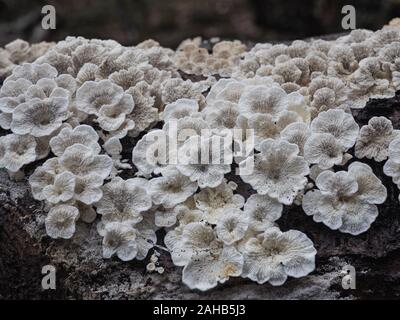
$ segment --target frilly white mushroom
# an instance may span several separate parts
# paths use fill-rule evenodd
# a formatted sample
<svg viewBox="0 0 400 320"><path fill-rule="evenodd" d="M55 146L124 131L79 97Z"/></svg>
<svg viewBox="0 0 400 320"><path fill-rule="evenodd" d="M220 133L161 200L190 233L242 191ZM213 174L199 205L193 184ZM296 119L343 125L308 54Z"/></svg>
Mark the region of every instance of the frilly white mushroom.
<svg viewBox="0 0 400 320"><path fill-rule="evenodd" d="M9 75L16 66L25 62L30 62L34 61L39 57L46 53L55 43L42 42L30 45L29 43L21 39L17 39L5 45L4 48L0 48L0 76L4 78Z"/></svg>
<svg viewBox="0 0 400 320"><path fill-rule="evenodd" d="M58 73L55 68L46 63L41 64L37 63L25 63L21 65L14 68L12 74L4 81L6 82L10 80L14 80L15 81L22 78L27 80L34 84L35 84L41 79L45 78L52 79L56 78Z"/></svg>
<svg viewBox="0 0 400 320"><path fill-rule="evenodd" d="M69 99L71 93L67 90L58 86L57 82L53 79L44 78L39 80L36 84L31 85L27 90L25 94L26 99L29 100L36 98L43 100L47 98L56 98L56 97L60 98Z"/></svg>
<svg viewBox="0 0 400 320"><path fill-rule="evenodd" d="M124 69L117 71L116 71L109 76L109 79L114 83L123 88L125 91L131 88L136 86L139 82L144 80L144 73L140 68L136 66L132 66L126 70Z"/></svg>
<svg viewBox="0 0 400 320"><path fill-rule="evenodd" d="M103 177L100 176L94 173L94 174L82 177L75 177L75 182L74 197L77 201L81 202L86 205L90 205L96 203L102 198L103 194L101 187L103 184Z"/></svg>
<svg viewBox="0 0 400 320"><path fill-rule="evenodd" d="M196 288L204 291L216 286L220 282L225 282L231 276L239 276L242 270L243 258L241 254L232 246L224 246L222 242L217 239L215 232L211 227L202 222L192 222L183 227L181 242L176 244L172 249L171 256L175 265L184 266L182 281L191 288Z"/></svg>
<svg viewBox="0 0 400 320"><path fill-rule="evenodd" d="M253 194L247 200L244 206L244 212L247 217L248 215L248 221L249 229L256 232L263 232L273 225L274 221L278 220L281 216L283 208L283 205L275 199L271 198L267 195Z"/></svg>
<svg viewBox="0 0 400 320"><path fill-rule="evenodd" d="M265 114L257 113L250 116L248 120L248 129L254 130L254 147L256 150L260 150L261 143L268 138L275 139L279 137L281 131L286 128L290 124L302 121L297 113L289 111L283 111L274 117L269 114Z"/></svg>
<svg viewBox="0 0 400 320"><path fill-rule="evenodd" d="M53 184L45 186L42 192L45 199L51 203L56 204L60 202L66 202L74 197L75 181L75 177L71 172L65 171L55 176Z"/></svg>
<svg viewBox="0 0 400 320"><path fill-rule="evenodd" d="M267 282L275 286L282 285L286 280L288 276L297 278L305 276L315 269L315 259L316 251L311 240L302 232L295 230L290 230L282 233L277 227L272 227L256 237L249 239L242 250L244 261L242 277L246 277L260 284Z"/></svg>
<svg viewBox="0 0 400 320"><path fill-rule="evenodd" d="M212 87L206 98L207 105L213 105L217 101L227 101L233 103L237 103L245 87L245 84L237 80L231 79L221 79L215 83Z"/></svg>
<svg viewBox="0 0 400 320"><path fill-rule="evenodd" d="M52 97L44 99L34 98L26 102L21 104L13 111L12 115L11 130L17 134L30 134L36 137L40 137L49 135L56 130L61 127L63 121L69 117L68 108L69 103L68 96Z"/></svg>
<svg viewBox="0 0 400 320"><path fill-rule="evenodd" d="M79 125L73 129L68 127L61 130L58 135L50 139L49 143L52 151L56 156L61 156L67 148L75 144L81 144L91 149L95 154L99 154L101 149L97 141L98 141L99 137L95 130L91 126L85 125Z"/></svg>
<svg viewBox="0 0 400 320"><path fill-rule="evenodd" d="M288 60L281 63L276 64L276 65L272 70L272 76L274 80L281 84L286 83L295 83L300 82L301 76L302 76L302 72L296 65L293 60Z"/></svg>
<svg viewBox="0 0 400 320"><path fill-rule="evenodd" d="M103 240L103 254L106 259L115 255L123 260L144 259L157 242L156 230L166 228L164 243L171 253L173 263L183 267L183 282L192 289L208 290L232 276L243 276L260 283L283 284L288 276L305 276L314 269L315 250L310 239L299 231L280 232L276 227L285 205L301 204L307 215L333 229L356 235L368 230L378 214L377 204L383 203L388 195L385 187L366 164L348 161L354 156L382 161L388 158L383 171L400 187L400 137L389 120L383 117L374 117L360 130L352 115L360 112L351 109L364 108L369 99L393 97L400 84L400 29L394 24L379 31L355 30L334 40L294 41L290 44L256 44L249 50L239 41L212 41L212 53L203 47L200 38L185 40L175 52L150 39L130 48L113 41L68 37L54 45L43 43L31 46L25 41L17 40L0 49L0 77L4 80L0 89L0 127L5 130L0 138L0 168L5 168L14 179L28 171L33 198L47 203L50 210L45 221L47 234L54 238L72 238L77 220L92 224L100 213L97 229ZM245 201L240 187L226 180L235 168L239 163L240 175L256 192ZM334 173L335 165L348 166L348 170ZM44 163L31 168L23 166L42 159ZM125 156L132 149L132 165ZM189 80L187 74L203 75ZM156 270L153 259L148 270ZM55 157L47 159L51 150Z"/></svg>
<svg viewBox="0 0 400 320"><path fill-rule="evenodd" d="M264 86L254 86L243 92L238 103L238 108L241 114L246 115L257 113L265 113L275 115L282 111L286 109L286 93L284 90L277 86L268 87Z"/></svg>
<svg viewBox="0 0 400 320"><path fill-rule="evenodd" d="M180 44L174 58L175 62L179 69L189 74L203 75L206 76L214 74L219 74L223 76L230 76L235 66L240 61L240 55L245 51L246 46L239 41L222 41L215 44L212 50L212 54L209 54L206 48L201 48L201 38L196 38L194 39L187 39Z"/></svg>
<svg viewBox="0 0 400 320"><path fill-rule="evenodd" d="M345 112L339 109L330 110L319 113L317 118L314 119L311 124L311 133L327 133L332 135L341 144L345 151L352 147L355 143L357 139L359 131L359 127L355 121L352 115Z"/></svg>
<svg viewBox="0 0 400 320"><path fill-rule="evenodd" d="M196 192L198 186L196 182L192 182L187 176L183 175L175 169L171 169L169 170L164 170L161 177L155 178L150 180L148 184L148 191L151 196L154 203L158 205L162 205L166 208L171 208L178 204L183 202L189 197Z"/></svg>
<svg viewBox="0 0 400 320"><path fill-rule="evenodd" d="M56 82L58 87L67 90L69 93L70 99L72 99L75 95L77 88L77 82L75 78L68 74L62 74L55 78L55 82Z"/></svg>
<svg viewBox="0 0 400 320"><path fill-rule="evenodd" d="M60 164L67 170L74 174L75 176L83 178L83 177L91 175L96 174L104 179L107 178L111 171L113 163L112 159L106 155L99 155L93 152L93 150L88 147L81 144L75 144L65 149L65 150L60 159Z"/></svg>
<svg viewBox="0 0 400 320"><path fill-rule="evenodd" d="M72 237L75 232L75 223L79 216L79 212L77 208L73 206L67 205L59 205L50 209L50 210L45 220L46 231L49 236L53 238L59 238L68 239Z"/></svg>
<svg viewBox="0 0 400 320"><path fill-rule="evenodd" d="M0 137L0 168L5 168L12 172L16 172L20 170L24 165L32 162L36 160L37 156L36 149L37 145L36 141L33 136L28 135L24 135L8 134Z"/></svg>
<svg viewBox="0 0 400 320"><path fill-rule="evenodd" d="M175 220L173 224L177 222L177 226L168 231L164 239L164 242L167 248L172 252L178 250L178 248L182 239L184 227L189 224L195 222L199 222L204 220L204 212L200 210L195 209L191 209L185 205L177 205L173 210ZM163 221L161 222L165 222L164 218ZM171 210L168 211L171 212Z"/></svg>
<svg viewBox="0 0 400 320"><path fill-rule="evenodd" d="M237 105L228 101L221 100L214 103L214 104L203 109L204 118L211 128L220 130L227 129L231 129L235 127L239 113Z"/></svg>
<svg viewBox="0 0 400 320"><path fill-rule="evenodd" d="M163 130L157 129L150 131L146 134L138 141L133 149L132 154L132 162L137 168L140 174L148 175L154 172L159 173L162 168L168 164L168 158L169 154L167 134Z"/></svg>
<svg viewBox="0 0 400 320"><path fill-rule="evenodd" d="M382 29L377 31L373 34L372 39L372 40L377 47L380 48L384 47L387 44L389 44L393 42L400 42L400 33L398 29L399 28L384 28Z"/></svg>
<svg viewBox="0 0 400 320"><path fill-rule="evenodd" d="M223 248L214 253L203 252L195 255L183 269L182 280L189 288L204 291L208 290L214 287L219 283L224 283L231 277L236 277L241 275L243 266L243 257L234 246L224 246Z"/></svg>
<svg viewBox="0 0 400 320"><path fill-rule="evenodd" d="M180 242L170 247L171 253L171 257L175 265L180 266L184 266L188 264L193 256L202 252L212 252L215 250L219 250L222 246L222 242L218 240L216 236L215 231L212 227L202 222L191 222L191 223L184 225L183 228Z"/></svg>
<svg viewBox="0 0 400 320"><path fill-rule="evenodd" d="M127 90L126 93L132 95L135 105L133 111L127 115L128 122L133 122L134 126L129 129L130 135L135 136L135 137L145 130L151 128L159 119L159 115L158 110L159 109L155 108L156 97L152 95L151 90L148 84L143 81L138 84L134 87Z"/></svg>
<svg viewBox="0 0 400 320"><path fill-rule="evenodd" d="M368 57L360 61L359 67L351 76L349 80L349 99L347 104L350 108L359 109L364 108L370 98L389 98L394 96L395 91L393 87L391 87L389 82L390 72L384 69L381 61L376 57Z"/></svg>
<svg viewBox="0 0 400 320"><path fill-rule="evenodd" d="M186 140L182 147L179 148L177 169L184 175L189 177L191 181L196 181L201 188L210 187L217 187L223 180L224 174L230 171L230 166L232 163L232 154L231 145L226 143L224 138L220 136L214 135L210 137L193 136Z"/></svg>
<svg viewBox="0 0 400 320"><path fill-rule="evenodd" d="M189 117L194 116L198 114L199 108L199 106L197 100L181 98L183 99L179 99L172 103L166 105L165 108L163 112L163 118L164 122L167 122L172 119L178 119L183 118L189 116Z"/></svg>
<svg viewBox="0 0 400 320"><path fill-rule="evenodd" d="M357 69L358 65L357 61L351 48L348 46L339 43L334 45L329 49L328 56L330 59L327 72L329 76L334 76L339 78L344 77L352 73Z"/></svg>
<svg viewBox="0 0 400 320"><path fill-rule="evenodd" d="M304 146L308 138L310 137L311 133L309 126L307 124L300 122L296 122L290 124L280 132L280 138L289 142L297 145L299 149L299 155L304 156Z"/></svg>
<svg viewBox="0 0 400 320"><path fill-rule="evenodd" d="M217 222L216 231L218 238L223 241L227 245L232 245L237 241L241 240L244 236L248 227L248 218L246 214L242 210L234 208L229 209L225 209L225 210Z"/></svg>
<svg viewBox="0 0 400 320"><path fill-rule="evenodd" d="M378 215L378 210L375 204L381 204L386 200L387 194L386 189L378 178L374 174L368 165L358 162L353 162L349 167L348 172L344 171L340 171L336 173L329 171L325 171L318 175L316 182L316 186L320 189L310 191L305 194L303 198L303 208L307 215L312 215L315 222L322 222L330 228L355 235L365 232L375 220Z"/></svg>
<svg viewBox="0 0 400 320"><path fill-rule="evenodd" d="M146 188L147 180L140 178L135 178L124 180L118 177L103 186L103 196L100 201L95 204L98 213L102 215L102 223L119 222L126 222L137 223L142 220L141 212L143 212L151 208L152 204L150 195L147 192Z"/></svg>
<svg viewBox="0 0 400 320"><path fill-rule="evenodd" d="M139 260L144 260L148 254L149 250L152 249L157 242L157 236L155 232L157 228L145 218L141 222L135 225L135 229L137 234L137 240L138 252L135 258Z"/></svg>
<svg viewBox="0 0 400 320"><path fill-rule="evenodd" d="M363 126L360 131L355 147L355 156L360 159L365 157L369 159L373 159L379 162L387 159L389 151L389 144L395 139L400 137L400 130L394 130L392 124L390 120L384 117L373 117L369 120L368 125Z"/></svg>
<svg viewBox="0 0 400 320"><path fill-rule="evenodd" d="M162 85L162 100L165 104L169 104L174 102L179 99L185 98L188 99L192 99L196 100L199 104L200 108L204 105L204 97L201 92L202 92L202 88L195 83L189 80L184 80L177 78L172 78L166 80Z"/></svg>
<svg viewBox="0 0 400 320"><path fill-rule="evenodd" d="M81 85L88 81L95 81L98 77L99 70L99 66L96 65L92 63L85 63L78 72L76 76L76 81L78 85ZM72 64L73 63L69 60L64 64L68 65L62 68L64 69L68 69L70 64Z"/></svg>
<svg viewBox="0 0 400 320"><path fill-rule="evenodd" d="M291 204L299 191L303 189L307 181L305 177L309 172L309 168L304 158L298 155L299 150L297 145L289 143L283 140L276 140L268 139L263 141L260 149L261 153L255 155L253 159L250 157L240 163L240 168L250 168L254 160L254 170L248 174L241 174L241 178L248 183L260 194L266 194L284 204Z"/></svg>
<svg viewBox="0 0 400 320"><path fill-rule="evenodd" d="M181 212L181 207L186 207L182 204L179 204L174 207L170 208L166 208L162 206L154 206L149 210L144 213L145 216L149 216L149 213L154 215L154 223L156 227L173 227L177 222L177 215L178 217L180 210Z"/></svg>
<svg viewBox="0 0 400 320"><path fill-rule="evenodd" d="M0 89L0 125L2 128L7 130L11 128L12 114L17 107L25 102L26 98L25 94L28 89L31 85L31 82L25 79L21 78L16 80L10 80L6 81Z"/></svg>
<svg viewBox="0 0 400 320"><path fill-rule="evenodd" d="M323 169L328 169L336 165L341 165L343 158L344 149L337 139L331 134L327 133L316 133L318 134L313 134L309 137L304 146L304 158L311 164L316 164Z"/></svg>
<svg viewBox="0 0 400 320"><path fill-rule="evenodd" d="M46 198L43 193L43 189L47 186L53 184L54 182L55 175L52 173L47 171L45 167L38 167L34 172L29 178L29 182L34 199L39 200L45 200ZM0 153L1 151L1 146L0 148Z"/></svg>
<svg viewBox="0 0 400 320"><path fill-rule="evenodd" d="M126 115L133 111L134 103L132 96L124 92L123 88L113 83L109 80L102 80L98 82L92 81L87 81L78 89L76 94L77 106L78 109L88 114L92 114L97 116L97 120L102 128L107 131L112 131L118 129L126 119Z"/></svg>
<svg viewBox="0 0 400 320"><path fill-rule="evenodd" d="M177 146L182 146L190 137L195 136L201 136L204 131L211 129L207 122L200 117L191 117L187 116L179 119L172 119L164 124L162 129L168 137L168 138L176 140ZM221 133L220 131L216 133Z"/></svg>
<svg viewBox="0 0 400 320"><path fill-rule="evenodd" d="M136 230L128 225L116 222L106 224L104 229L103 248L103 258L111 258L115 254L123 261L129 261L135 258L138 252L137 244L136 239Z"/></svg>
<svg viewBox="0 0 400 320"><path fill-rule="evenodd" d="M384 172L387 176L392 177L394 183L398 186L400 186L400 151L399 153L400 147L400 139L398 138L394 140L389 144L389 158L386 162L383 168Z"/></svg>
<svg viewBox="0 0 400 320"><path fill-rule="evenodd" d="M228 182L224 181L215 188L204 188L198 193L194 195L196 207L204 212L204 219L208 222L212 224L217 224L219 219L223 216L225 210L230 209L239 209L243 207L244 203L244 197L241 195L232 193L238 185L231 182L227 183Z"/></svg>

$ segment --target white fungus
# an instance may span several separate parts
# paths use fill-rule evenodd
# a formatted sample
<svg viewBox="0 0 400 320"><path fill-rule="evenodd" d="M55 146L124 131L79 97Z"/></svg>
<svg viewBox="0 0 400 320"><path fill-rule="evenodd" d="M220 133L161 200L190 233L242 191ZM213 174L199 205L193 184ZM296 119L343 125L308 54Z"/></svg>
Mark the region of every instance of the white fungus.
<svg viewBox="0 0 400 320"><path fill-rule="evenodd" d="M228 183L224 180L221 184L214 188L206 188L202 189L199 193L195 194L194 197L196 208L200 209L205 214L204 219L212 224L216 224L219 220L224 214L225 210L230 209L239 209L243 207L244 203L244 197L239 194L234 194L234 190L237 186L236 184Z"/></svg>
<svg viewBox="0 0 400 320"><path fill-rule="evenodd" d="M221 216L217 223L216 230L219 239L223 241L227 245L231 245L235 242L243 238L248 227L248 218L246 214L241 210L232 208L233 209L226 209Z"/></svg>
<svg viewBox="0 0 400 320"><path fill-rule="evenodd" d="M146 180L139 178L124 180L118 177L103 186L103 196L100 201L96 203L97 213L102 214L102 222L115 222L113 221L124 222L129 221L135 223L139 223L142 219L141 212L145 211L151 208L152 203L151 198L146 189L146 184L142 183Z"/></svg>
<svg viewBox="0 0 400 320"><path fill-rule="evenodd" d="M97 174L93 174L88 176L82 177L75 177L74 199L83 203L83 204L90 205L97 202L102 199L103 193L101 187L103 184L103 178Z"/></svg>
<svg viewBox="0 0 400 320"><path fill-rule="evenodd" d="M54 181L52 185L48 185L42 189L43 195L47 201L56 204L60 202L66 202L73 198L74 194L75 184L75 177L71 172L65 171L54 177Z"/></svg>
<svg viewBox="0 0 400 320"><path fill-rule="evenodd" d="M115 254L123 261L127 261L131 260L137 256L138 250L136 240L136 232L133 228L128 225L115 222L107 224L105 227L103 242L103 258L111 258Z"/></svg>
<svg viewBox="0 0 400 320"><path fill-rule="evenodd" d="M188 177L183 175L175 169L173 170L167 170L163 171L163 177L155 178L149 181L148 186L148 191L152 198L154 203L158 205L162 205L167 208L171 208L178 204L183 202L189 197L194 194L198 187L197 183L191 181Z"/></svg>
<svg viewBox="0 0 400 320"><path fill-rule="evenodd" d="M77 107L80 111L97 116L97 121L102 128L107 131L112 131L118 129L122 124L126 118L126 115L133 111L134 103L132 96L124 92L123 88L115 84L108 80L103 80L98 82L90 81L85 82L77 91L76 95L77 103Z"/></svg>
<svg viewBox="0 0 400 320"><path fill-rule="evenodd" d="M304 156L304 146L311 133L310 129L308 125L302 122L296 122L288 125L285 129L280 132L280 138L289 142L297 145L299 149L299 155Z"/></svg>
<svg viewBox="0 0 400 320"><path fill-rule="evenodd" d="M343 110L337 109L333 110L330 110L319 113L318 117L313 120L311 124L311 133L328 133L338 140L345 150L345 151L352 147L355 143L359 132L359 128L357 124L351 114L345 113Z"/></svg>
<svg viewBox="0 0 400 320"><path fill-rule="evenodd" d="M190 99L179 99L174 102L166 105L164 110L163 113L163 118L165 122L169 121L171 119L178 119L183 118L187 116L194 116L198 114L199 108L198 102L196 100Z"/></svg>
<svg viewBox="0 0 400 320"><path fill-rule="evenodd" d="M307 161L311 164L318 164L319 167L323 169L328 169L336 165L340 165L342 162L344 149L337 139L333 135L329 133L318 133L316 134L312 134L307 140L304 146L304 156Z"/></svg>
<svg viewBox="0 0 400 320"><path fill-rule="evenodd" d="M263 232L273 225L274 222L280 218L283 210L283 205L275 199L271 198L267 195L253 194L247 200L245 204L243 209L244 213L248 218L248 228L256 232Z"/></svg>
<svg viewBox="0 0 400 320"><path fill-rule="evenodd" d="M266 194L284 204L291 204L299 191L303 189L307 181L305 177L309 172L309 168L304 158L298 155L299 150L297 145L289 143L283 140L274 141L271 138L263 141L260 148L261 153L255 155L253 172L249 174L241 174L241 178L248 183L260 194ZM249 158L240 163L240 167L250 166L253 159Z"/></svg>
<svg viewBox="0 0 400 320"><path fill-rule="evenodd" d="M11 129L12 114L18 106L26 101L25 93L31 85L31 82L25 79L21 78L16 80L10 80L6 81L0 89L0 126L4 129Z"/></svg>
<svg viewBox="0 0 400 320"><path fill-rule="evenodd" d="M283 284L288 276L303 277L313 271L316 251L310 239L302 232L291 230L282 233L278 228L284 205L301 205L307 215L335 230L355 235L366 232L379 214L377 206L386 200L387 190L366 164L349 161L354 157L385 161L384 172L400 187L400 139L390 120L383 117L372 117L360 130L352 114L358 115L372 98L391 98L400 87L400 34L398 26L393 24L379 31L355 30L334 40L298 40L288 44L255 44L250 50L240 41L211 41L212 49L208 52L200 38L185 40L176 51L163 47L153 39L126 48L112 40L85 39L81 37L69 37L55 44L45 43L33 45L19 39L0 49L0 77L4 80L0 89L0 164L15 180L26 172L34 199L44 202L49 210L45 223L47 234L53 238L72 238L77 219L86 223L97 223L97 229L103 240L103 257L108 259L116 255L121 261L144 260L152 248L163 240L174 264L183 268L183 281L190 289L209 290L233 277L243 276L259 283ZM141 265L149 271L163 273L165 269L152 258ZM155 231L165 227L166 236L158 240ZM334 172L338 166L348 166L347 171ZM237 168L241 177L232 177ZM132 151L132 160L125 156Z"/></svg>
<svg viewBox="0 0 400 320"><path fill-rule="evenodd" d="M5 168L12 172L16 172L22 168L26 164L28 164L36 160L37 157L36 150L37 145L35 140L32 136L28 135L24 135L8 134L0 137L0 168Z"/></svg>
<svg viewBox="0 0 400 320"><path fill-rule="evenodd" d="M184 175L189 177L191 181L197 181L200 188L209 187L216 187L224 180L224 174L230 171L230 166L232 162L232 153L231 146L226 143L222 137L216 135L210 136L212 137L193 136L188 139L179 150L178 155L179 160L176 168Z"/></svg>
<svg viewBox="0 0 400 320"><path fill-rule="evenodd" d="M378 209L376 205L383 203L386 199L387 193L386 189L378 178L374 174L368 165L358 162L353 162L349 167L348 171L340 171L335 173L330 171L324 171L317 176L316 185L319 190L313 190L306 193L303 199L303 208L306 214L313 216L314 221L318 222L322 222L331 229L355 235L365 232L375 220L378 215Z"/></svg>
<svg viewBox="0 0 400 320"><path fill-rule="evenodd" d="M136 166L140 173L144 175L148 175L154 172L159 173L161 168L167 165L168 161L168 151L164 143L167 139L166 140L167 135L163 130L157 129L149 132L142 137L137 143L133 149L132 154L132 163Z"/></svg>
<svg viewBox="0 0 400 320"><path fill-rule="evenodd" d="M26 102L19 105L12 114L11 130L17 134L30 134L36 137L40 137L49 135L56 130L62 125L62 122L68 118L68 98L64 97L53 97L42 100L39 98L34 98Z"/></svg>
<svg viewBox="0 0 400 320"><path fill-rule="evenodd" d="M185 267L184 267L182 275L182 280L190 289L198 289L202 291L205 291L215 287L219 283L224 283L231 277L237 277L242 273L243 263L243 257L234 246L225 246L215 252L204 252L196 253Z"/></svg>
<svg viewBox="0 0 400 320"><path fill-rule="evenodd" d="M395 139L400 137L400 130L394 130L392 124L390 120L384 117L374 117L369 120L368 125L363 126L360 131L355 147L355 156L360 159L365 157L369 159L373 159L379 162L387 159L389 151L389 144Z"/></svg>
<svg viewBox="0 0 400 320"><path fill-rule="evenodd" d="M261 234L247 241L242 251L244 259L243 271L242 276L247 277L260 284L267 282L274 286L281 285L285 282L288 276L297 278L305 276L314 270L315 266L315 259L316 251L311 240L302 232L295 230L291 230L284 232L275 227L271 227Z"/></svg>
<svg viewBox="0 0 400 320"><path fill-rule="evenodd" d="M176 265L184 266L182 279L184 283L193 289L195 288L203 291L215 287L219 282L223 283L232 276L239 276L242 270L243 258L241 254L232 246L224 246L222 242L217 239L215 232L211 227L201 222L195 222L185 225L182 234L182 241L172 248L171 255L173 260Z"/></svg>
<svg viewBox="0 0 400 320"><path fill-rule="evenodd" d="M81 144L93 150L94 153L96 154L100 153L101 148L97 142L99 138L97 133L91 126L85 125L80 125L72 129L67 127L61 130L58 135L50 139L49 143L52 151L56 156L61 156L67 148L75 144Z"/></svg>
<svg viewBox="0 0 400 320"><path fill-rule="evenodd" d="M77 208L69 205L59 205L50 209L50 210L45 220L46 231L49 236L53 238L59 238L68 239L72 237L75 232L75 223L79 216L79 212Z"/></svg>
<svg viewBox="0 0 400 320"><path fill-rule="evenodd" d="M398 186L400 186L400 139L394 139L389 145L389 158L386 162L383 168L384 173L388 176L392 178L394 183Z"/></svg>
<svg viewBox="0 0 400 320"><path fill-rule="evenodd" d="M106 155L97 155L93 150L86 146L81 144L75 144L65 149L65 150L60 159L60 165L78 177L83 177L94 174L98 175L104 179L110 174L112 167L112 162L111 158Z"/></svg>

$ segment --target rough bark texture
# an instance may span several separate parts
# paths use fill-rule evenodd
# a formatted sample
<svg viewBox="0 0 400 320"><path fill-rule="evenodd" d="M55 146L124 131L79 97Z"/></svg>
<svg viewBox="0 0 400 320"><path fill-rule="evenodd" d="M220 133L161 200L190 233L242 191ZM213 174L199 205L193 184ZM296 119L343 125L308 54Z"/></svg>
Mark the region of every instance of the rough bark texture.
<svg viewBox="0 0 400 320"><path fill-rule="evenodd" d="M10 181L6 172L0 170L0 298L13 299L25 298L30 299L58 299L63 298L86 299L199 299L207 298L216 299L337 299L400 298L400 219L397 187L382 172L383 163L366 161L388 189L388 199L384 204L379 206L379 216L368 231L357 237L330 230L323 225L313 222L311 217L306 216L298 206L287 207L278 224L284 230L293 228L303 231L313 240L318 251L317 258L317 269L307 277L299 279L290 279L282 287L273 287L269 285L258 285L244 279L233 279L211 291L204 293L189 290L181 282L181 268L174 267L167 252L161 251L160 263L165 269L164 274L148 273L145 267L148 261L121 262L117 259L105 260L101 259L101 240L96 231L95 224L89 226L79 223L77 233L72 240L52 240L46 236L43 224L44 214L43 205L32 198L27 181L17 182ZM400 129L400 94L391 99L370 101L365 109L353 113L360 126L364 124L373 116L383 115L392 120L395 128ZM41 290L41 268L47 264L53 264L57 270L57 290ZM357 290L342 290L340 272L345 264L352 264L357 272ZM252 192L248 185L241 183L239 192L247 196ZM232 179L240 180L240 177L232 176ZM28 173L34 168L27 168Z"/></svg>

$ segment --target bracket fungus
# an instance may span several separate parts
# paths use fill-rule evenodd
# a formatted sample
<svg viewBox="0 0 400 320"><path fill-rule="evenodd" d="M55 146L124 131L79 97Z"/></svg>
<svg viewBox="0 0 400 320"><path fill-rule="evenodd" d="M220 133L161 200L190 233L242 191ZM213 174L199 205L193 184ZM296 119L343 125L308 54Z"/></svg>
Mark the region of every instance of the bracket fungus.
<svg viewBox="0 0 400 320"><path fill-rule="evenodd" d="M308 191L303 198L303 208L306 214L313 216L314 221L318 222L322 222L331 229L355 235L365 232L375 220L378 215L378 209L376 204L381 204L386 200L387 194L386 188L374 174L368 165L358 162L353 162L349 167L347 172L343 171L334 172L330 171L324 171L320 173L316 179L316 185L319 189Z"/></svg>
<svg viewBox="0 0 400 320"><path fill-rule="evenodd" d="M302 232L295 230L291 230L284 232L275 227L271 227L257 236L247 241L242 251L244 259L243 272L242 276L250 279L260 284L267 282L274 286L281 285L285 282L288 276L297 278L302 277L314 270L315 266L315 259L316 251L311 240Z"/></svg>
<svg viewBox="0 0 400 320"><path fill-rule="evenodd" d="M244 277L261 284L283 285L288 277L304 277L314 270L317 251L307 235L297 230L279 231L280 216L287 214L284 206L297 205L308 215L332 229L356 236L369 230L387 196L386 188L367 164L352 160L353 154L362 161L385 161L384 172L400 187L400 137L389 118L373 117L361 129L353 117L371 98L392 97L400 84L400 27L392 26L379 31L355 30L334 40L293 41L287 44L256 44L250 49L238 41L216 41L208 51L199 39L185 40L175 52L151 40L127 48L114 41L69 37L55 44L30 45L20 39L0 49L0 76L5 78L0 88L0 165L13 177L25 171L34 199L44 202L47 215L44 223L47 234L53 239L77 237L74 227L83 223L97 231L102 239L103 258L115 257L124 261L145 260L149 271L157 269L150 257L163 242L175 265L183 268L182 280L190 289L209 290L233 277ZM155 232L163 227L166 232Z"/></svg>
<svg viewBox="0 0 400 320"><path fill-rule="evenodd" d="M277 140L267 139L262 142L260 149L262 151L254 156L254 168L253 172L249 174L241 175L241 178L248 183L260 194L266 194L284 204L288 205L292 203L297 193L304 188L307 181L305 177L309 172L309 168L304 158L298 155L299 151L297 145L289 143L283 140ZM253 159L250 157L240 163L241 167L248 165Z"/></svg>

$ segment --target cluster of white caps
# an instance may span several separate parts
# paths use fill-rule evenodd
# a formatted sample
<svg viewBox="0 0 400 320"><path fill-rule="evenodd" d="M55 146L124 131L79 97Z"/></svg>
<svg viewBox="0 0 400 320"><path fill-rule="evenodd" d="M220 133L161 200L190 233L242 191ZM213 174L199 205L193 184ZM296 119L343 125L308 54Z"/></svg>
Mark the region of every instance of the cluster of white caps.
<svg viewBox="0 0 400 320"><path fill-rule="evenodd" d="M301 205L305 213L334 230L355 235L367 231L378 215L378 205L387 199L386 189L368 165L352 158L368 158L379 162L387 160L383 170L400 187L400 134L386 117L372 117L368 124L359 128L350 110L363 108L370 98L393 97L400 84L400 28L388 27L378 31L356 30L333 41L315 40L310 42L296 41L289 45L256 44L250 51L239 41L217 43L211 53L201 48L199 39L185 41L175 52L151 40L126 48L111 40L90 40L72 37L51 46L35 61L14 66L0 89L0 125L5 134L0 137L0 166L16 177L32 170L31 163L40 164L28 178L34 198L47 203L46 231L51 238L73 238L77 223L95 223L103 241L103 256L108 259L115 255L122 260L145 259L154 247L166 246L175 265L183 267L183 282L193 289L207 290L233 277L245 277L262 284L282 285L288 277L304 277L315 269L316 248L306 234L295 230L281 231L276 222L282 216L283 206ZM239 174L241 180L252 187L255 194L243 196L238 185L232 181L232 172ZM198 161L198 155L203 159L220 159L228 152L231 162ZM164 239L157 238L162 227L166 232ZM217 143L228 136L232 140L227 144ZM188 155L186 162L176 161L182 155ZM133 147L132 158L124 159ZM156 269L153 261L147 269Z"/></svg>

